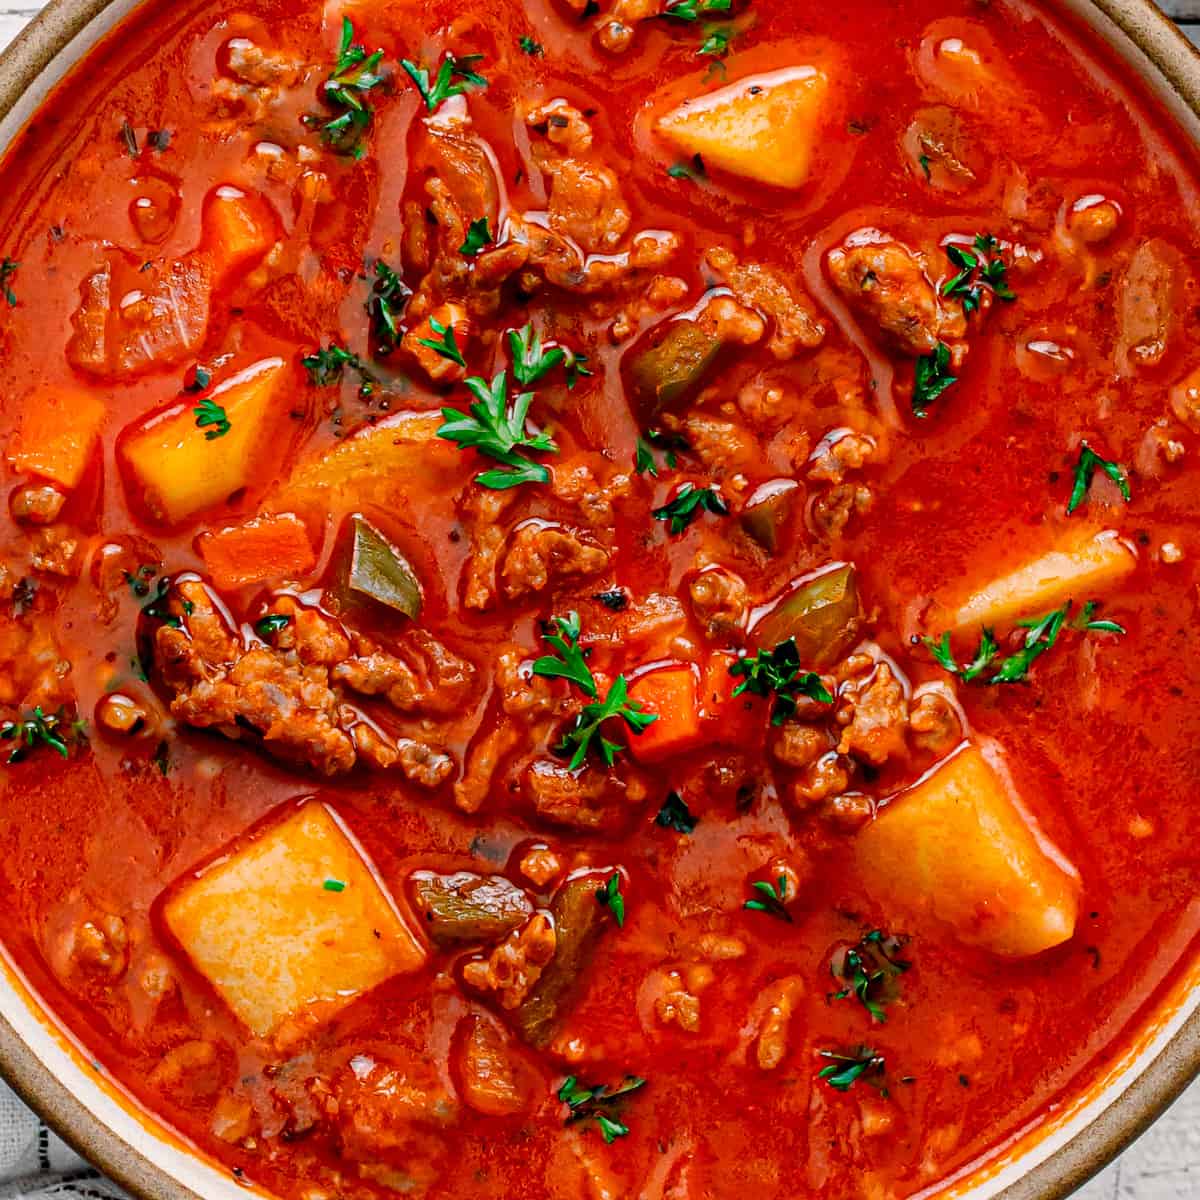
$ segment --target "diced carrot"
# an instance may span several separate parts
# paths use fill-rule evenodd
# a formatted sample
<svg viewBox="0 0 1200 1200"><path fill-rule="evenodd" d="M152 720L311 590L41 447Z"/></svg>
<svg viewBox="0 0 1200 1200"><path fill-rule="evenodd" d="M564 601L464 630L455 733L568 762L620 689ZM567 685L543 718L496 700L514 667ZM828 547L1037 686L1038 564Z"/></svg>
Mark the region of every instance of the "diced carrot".
<svg viewBox="0 0 1200 1200"><path fill-rule="evenodd" d="M733 652L719 651L711 654L703 669L700 688L700 716L706 727L706 737L725 745L756 746L763 740L770 705L766 699L747 693L735 696L734 692L743 680L730 674L729 668L738 660Z"/></svg>
<svg viewBox="0 0 1200 1200"><path fill-rule="evenodd" d="M232 270L262 256L274 243L276 236L273 219L264 201L230 185L224 185L213 191L206 204L203 219L205 245L221 270Z"/></svg>
<svg viewBox="0 0 1200 1200"><path fill-rule="evenodd" d="M696 676L691 667L681 665L656 669L637 679L629 688L629 700L638 702L644 711L657 715L658 719L640 735L629 733L629 745L632 753L639 761L650 762L688 751L702 740Z"/></svg>
<svg viewBox="0 0 1200 1200"><path fill-rule="evenodd" d="M106 411L103 402L90 393L72 389L44 388L33 393L25 402L20 428L10 441L6 457L14 469L45 477L69 489L77 487L95 452Z"/></svg>
<svg viewBox="0 0 1200 1200"><path fill-rule="evenodd" d="M292 512L260 516L240 526L229 527L201 536L199 549L214 583L220 589L239 588L271 579L292 578L303 574L314 566L315 556L306 525Z"/></svg>

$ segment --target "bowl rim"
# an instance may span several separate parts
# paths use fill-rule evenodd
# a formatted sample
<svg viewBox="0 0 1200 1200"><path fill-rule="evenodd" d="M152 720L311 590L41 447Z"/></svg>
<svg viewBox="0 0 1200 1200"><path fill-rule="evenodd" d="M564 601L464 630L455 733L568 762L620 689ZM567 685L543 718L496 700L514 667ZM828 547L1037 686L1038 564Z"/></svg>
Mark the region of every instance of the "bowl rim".
<svg viewBox="0 0 1200 1200"><path fill-rule="evenodd" d="M1149 1128L1200 1074L1200 1003L1154 1051L1148 1062L1116 1067L1122 1089L1059 1146L991 1198L995 1200L1062 1200L1111 1162ZM154 1162L101 1117L42 1059L6 1012L0 1010L0 1076L59 1137L138 1200L207 1200L174 1174ZM1094 10L1110 21L1155 69L1167 91L1200 123L1200 51L1152 0L1067 0L1063 7ZM116 4L131 10L149 0L47 0L44 7L0 54L0 121L7 117L41 76L91 23ZM64 1033L0 948L0 996L7 990L73 1059L86 1063L81 1047ZM143 1124L150 1138L209 1163L208 1156L173 1133L163 1120L120 1092L117 1102ZM965 1194L954 1185L938 1184L932 1194L969 1200L981 1172L968 1174ZM239 1190L260 1190L239 1180ZM1194 136L1200 152L1200 125Z"/></svg>

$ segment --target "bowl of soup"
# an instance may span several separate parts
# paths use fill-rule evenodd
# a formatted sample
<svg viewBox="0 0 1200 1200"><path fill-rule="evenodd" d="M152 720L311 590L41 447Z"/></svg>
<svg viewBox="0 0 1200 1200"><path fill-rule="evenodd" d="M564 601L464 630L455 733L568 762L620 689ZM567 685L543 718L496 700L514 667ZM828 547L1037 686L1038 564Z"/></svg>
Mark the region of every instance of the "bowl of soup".
<svg viewBox="0 0 1200 1200"><path fill-rule="evenodd" d="M1196 1073L1198 672L1195 665L1200 433L1198 62L1178 33L1147 3L867 0L852 7L756 0L248 0L53 3L0 61L5 190L0 200L0 901L6 909L0 1062L10 1082L82 1151L140 1196L517 1198L1059 1197L1145 1128Z"/></svg>

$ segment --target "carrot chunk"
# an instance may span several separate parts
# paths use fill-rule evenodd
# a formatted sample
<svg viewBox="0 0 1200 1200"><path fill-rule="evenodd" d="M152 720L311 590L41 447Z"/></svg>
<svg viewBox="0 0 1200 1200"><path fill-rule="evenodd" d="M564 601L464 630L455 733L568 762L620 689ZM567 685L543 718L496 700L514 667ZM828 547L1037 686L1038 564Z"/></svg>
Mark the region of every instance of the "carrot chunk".
<svg viewBox="0 0 1200 1200"><path fill-rule="evenodd" d="M643 710L659 717L641 735L630 735L629 744L632 753L639 761L651 762L688 751L702 740L696 677L691 667L679 665L653 670L629 685L629 699L640 704Z"/></svg>
<svg viewBox="0 0 1200 1200"><path fill-rule="evenodd" d="M700 688L700 715L706 726L705 736L714 742L724 745L757 746L764 740L770 706L766 699L749 693L734 696L734 692L743 680L730 674L730 667L739 660L733 652L717 651L710 656L703 669Z"/></svg>
<svg viewBox="0 0 1200 1200"><path fill-rule="evenodd" d="M103 401L81 390L45 388L32 394L24 404L20 427L10 441L7 451L8 462L15 470L39 475L70 489L77 487L95 452L106 411Z"/></svg>
<svg viewBox="0 0 1200 1200"><path fill-rule="evenodd" d="M220 270L230 271L251 261L262 257L275 241L276 235L272 218L264 203L229 185L217 188L209 197L203 215L204 243Z"/></svg>
<svg viewBox="0 0 1200 1200"><path fill-rule="evenodd" d="M214 583L220 589L233 589L274 579L297 577L314 566L315 556L306 525L292 512L262 516L239 526L229 527L202 536L198 547Z"/></svg>

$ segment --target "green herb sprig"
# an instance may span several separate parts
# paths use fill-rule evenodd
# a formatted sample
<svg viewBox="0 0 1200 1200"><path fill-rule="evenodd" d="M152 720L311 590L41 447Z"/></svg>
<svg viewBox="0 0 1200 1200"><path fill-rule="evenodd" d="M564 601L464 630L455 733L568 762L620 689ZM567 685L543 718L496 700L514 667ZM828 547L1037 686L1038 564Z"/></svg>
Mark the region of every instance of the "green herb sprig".
<svg viewBox="0 0 1200 1200"><path fill-rule="evenodd" d="M383 50L377 50L368 56L364 46L354 41L355 31L350 17L344 17L338 57L332 72L323 85L323 98L330 107L338 111L338 115L327 121L314 117L305 118L307 125L319 128L321 139L337 153L360 159L364 153L363 138L372 121L372 111L367 100L368 94L385 82L385 76L377 70L383 58Z"/></svg>
<svg viewBox="0 0 1200 1200"><path fill-rule="evenodd" d="M730 674L743 679L733 692L734 697L747 693L765 697L775 696L772 724L779 727L797 711L797 699L803 696L823 704L832 704L834 700L817 673L803 670L798 645L793 637L769 650L760 650L753 655L739 659L729 667Z"/></svg>
<svg viewBox="0 0 1200 1200"><path fill-rule="evenodd" d="M618 1114L619 1104L646 1086L647 1082L643 1077L628 1075L618 1087L611 1089L606 1085L591 1087L581 1084L575 1076L568 1076L557 1092L557 1097L570 1111L565 1123L569 1125L581 1121L594 1120L607 1144L611 1144L619 1138L628 1135L630 1131Z"/></svg>
<svg viewBox="0 0 1200 1200"><path fill-rule="evenodd" d="M831 1060L830 1065L819 1071L818 1076L836 1090L846 1092L861 1079L882 1076L885 1066L885 1058L869 1047L861 1046L847 1054L824 1050L820 1051L820 1057Z"/></svg>
<svg viewBox="0 0 1200 1200"><path fill-rule="evenodd" d="M977 234L973 240L971 251L956 243L948 243L945 248L946 255L959 272L943 286L942 294L947 297L960 299L965 314L969 315L981 308L984 285L1000 299L1010 303L1018 299L1007 281L1007 265L997 252L999 248L999 241L992 234Z"/></svg>
<svg viewBox="0 0 1200 1200"><path fill-rule="evenodd" d="M474 70L474 66L483 60L483 54L473 54L460 57L447 53L431 83L429 71L406 59L401 60L401 67L410 77L420 93L429 112L434 112L450 97L486 88L489 84L486 78Z"/></svg>
<svg viewBox="0 0 1200 1200"><path fill-rule="evenodd" d="M1096 472L1098 468L1115 483L1126 503L1132 502L1132 495L1126 472L1122 466L1101 456L1092 449L1087 442L1083 440L1074 472L1074 481L1072 493L1066 511L1068 516L1073 515L1086 500Z"/></svg>
<svg viewBox="0 0 1200 1200"><path fill-rule="evenodd" d="M669 522L669 533L674 536L681 534L705 511L711 514L721 516L729 515L729 508L717 489L711 486L700 488L689 482L684 484L669 503L653 511L652 515L655 520Z"/></svg>
<svg viewBox="0 0 1200 1200"><path fill-rule="evenodd" d="M781 874L776 882L764 881L755 881L751 886L757 895L745 901L743 906L745 910L763 913L792 924L794 919L787 907L787 878Z"/></svg>
<svg viewBox="0 0 1200 1200"><path fill-rule="evenodd" d="M0 739L15 743L6 760L11 765L23 760L37 747L49 748L66 760L69 756L69 741L77 740L83 736L83 722L71 722L62 708L55 713L48 714L38 705L26 717L15 721L7 720L0 724Z"/></svg>
<svg viewBox="0 0 1200 1200"><path fill-rule="evenodd" d="M231 428L231 424L224 407L209 399L203 399L193 410L197 429L205 430L205 438L210 441L218 439L228 434Z"/></svg>
<svg viewBox="0 0 1200 1200"><path fill-rule="evenodd" d="M951 371L951 350L945 342L939 342L932 353L917 360L915 369L912 408L916 416L925 418L929 406L959 380Z"/></svg>
<svg viewBox="0 0 1200 1200"><path fill-rule="evenodd" d="M610 911L619 928L623 928L625 923L625 899L621 890L621 875L615 871L604 885L596 890L596 896L597 902Z"/></svg>
<svg viewBox="0 0 1200 1200"><path fill-rule="evenodd" d="M686 835L692 834L699 822L699 818L692 814L687 804L678 792L673 791L668 794L655 819L655 823L659 826Z"/></svg>
<svg viewBox="0 0 1200 1200"><path fill-rule="evenodd" d="M890 991L897 977L911 969L912 964L898 956L907 940L876 929L865 933L857 945L836 951L829 966L833 977L844 982L846 986L831 996L835 1001L855 997L877 1023L886 1023L885 1004L892 998Z"/></svg>
<svg viewBox="0 0 1200 1200"><path fill-rule="evenodd" d="M380 258L375 264L375 279L365 305L371 324L372 332L378 346L383 353L389 353L394 350L401 337L399 322L412 294L400 275Z"/></svg>

